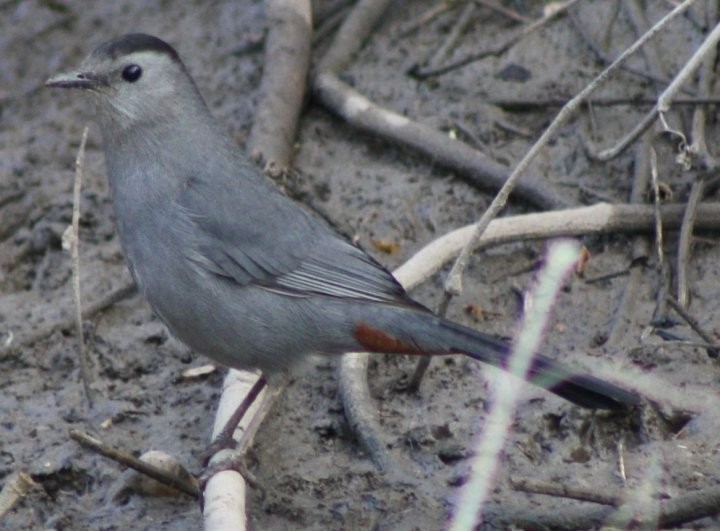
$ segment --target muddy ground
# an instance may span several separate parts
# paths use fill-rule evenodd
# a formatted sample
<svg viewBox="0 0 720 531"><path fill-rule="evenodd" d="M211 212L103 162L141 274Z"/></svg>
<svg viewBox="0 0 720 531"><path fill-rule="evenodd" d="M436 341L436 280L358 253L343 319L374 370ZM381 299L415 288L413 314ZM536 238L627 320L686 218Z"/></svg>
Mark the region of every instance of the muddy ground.
<svg viewBox="0 0 720 531"><path fill-rule="evenodd" d="M198 456L208 442L223 372L196 379L181 378L182 371L207 361L177 344L135 292L86 322L96 388L104 398L89 412L80 382L72 315L70 258L61 248L61 235L70 221L74 159L83 126L91 117L81 97L42 89L43 81L52 74L75 67L89 50L109 38L137 30L155 34L175 45L214 112L243 146L251 126L262 72L263 5L260 1L204 2L98 2L26 0L0 4L0 314L0 482L23 469L43 486L0 521L6 529L198 529L202 522L197 502L185 496L152 498L122 492L126 473L115 463L81 448L67 436L70 428L92 432L106 442L137 454L155 448L170 453L194 473L202 471ZM662 337L651 327L659 281L656 258L650 253L617 344L605 345L628 275L590 281L612 272L626 272L632 257L633 237L615 234L581 239L593 256L584 278L573 277L560 297L545 351L574 365L607 375L660 401L667 413L680 403L690 414L665 420L649 409L632 420L600 414L589 431L590 414L538 389L525 387L491 497L493 515L528 508L557 512L583 503L511 490L508 478L543 480L629 496L670 498L719 483L716 403L719 369L705 350L667 339L699 340L678 317ZM377 357L371 365L372 388L388 445L406 454L422 471L415 486L402 485L377 470L347 427L339 397L333 360L314 359L302 367L257 436L250 462L268 497L249 496L250 520L254 529L439 529L446 521L467 474L474 441L483 428L494 371L456 356L434 361L418 395L401 394L395 384L412 370L412 359ZM429 80L417 80L406 73L434 53L458 20L463 7L453 8L411 31L410 25L438 3L423 1L396 2L343 77L375 102L459 137L509 168L520 159L558 110L553 106L498 107L492 100L564 100L578 92L603 66L566 16L502 52ZM439 235L477 219L492 197L415 151L354 130L311 100L303 113L295 160L301 187L382 262L392 269ZM568 205L629 201L636 153L632 148L606 164L589 160L583 144L590 140L606 147L633 127L649 107L626 104L583 110L538 157L526 177L556 188ZM530 285L545 243L512 243L476 254L467 272L464 294L450 307L451 318L499 335L511 335L522 309L521 293ZM115 233L97 128L91 129L87 152L81 226L82 296L88 307L129 280ZM716 233L696 235L690 268L691 312L711 334L719 334L720 254ZM582 2L573 16L611 57L635 40L628 10L614 2ZM669 79L699 44L706 29L703 1L696 10L675 22L654 45ZM520 28L519 22L479 6L448 60L501 43ZM600 98L654 98L665 85L622 71L596 95ZM672 171L660 177L673 189L673 201L683 202L698 171ZM431 308L438 302L444 275L440 274L412 293ZM541 16L542 2L504 2L530 19ZM647 72L659 69L650 54L633 59L634 68ZM650 2L645 17L654 22L665 12L667 3ZM666 233L666 255L675 260L677 233ZM505 213L533 212L533 205L514 201ZM714 109L710 107L708 139L717 136ZM689 123L690 109L670 116L676 124ZM376 241L398 244L394 254L383 253ZM618 466L620 452L625 460L626 488ZM316 42L316 59L331 40ZM705 518L698 527L716 527L719 523Z"/></svg>

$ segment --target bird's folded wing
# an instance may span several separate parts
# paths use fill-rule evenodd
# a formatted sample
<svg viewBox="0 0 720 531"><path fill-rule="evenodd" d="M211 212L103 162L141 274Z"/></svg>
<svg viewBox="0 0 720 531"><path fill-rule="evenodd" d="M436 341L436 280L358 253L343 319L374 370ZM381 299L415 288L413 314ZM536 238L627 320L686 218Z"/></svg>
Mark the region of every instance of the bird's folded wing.
<svg viewBox="0 0 720 531"><path fill-rule="evenodd" d="M178 198L178 210L184 217L183 224L191 234L191 243L185 254L197 266L212 274L232 281L242 286L254 285L296 296L322 295L380 302L398 302L405 299L405 291L387 270L362 250L343 239L322 222L276 190L260 176L263 181L254 183L242 196L236 190L217 190L223 183L206 183L190 180ZM210 185L216 188L211 194Z"/></svg>

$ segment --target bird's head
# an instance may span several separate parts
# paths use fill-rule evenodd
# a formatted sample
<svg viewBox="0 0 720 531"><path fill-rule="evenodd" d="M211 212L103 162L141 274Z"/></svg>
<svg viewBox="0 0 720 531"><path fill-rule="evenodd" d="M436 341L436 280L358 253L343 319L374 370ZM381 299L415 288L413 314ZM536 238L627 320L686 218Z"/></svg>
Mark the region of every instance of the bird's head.
<svg viewBox="0 0 720 531"><path fill-rule="evenodd" d="M46 87L81 89L91 94L96 107L97 117L103 127L113 127L117 132L147 124L160 124L177 118L179 111L192 118L192 113L207 113L206 107L194 83L174 48L159 38L145 34L136 33L123 36L100 45L84 60L77 71L55 75L46 81Z"/></svg>

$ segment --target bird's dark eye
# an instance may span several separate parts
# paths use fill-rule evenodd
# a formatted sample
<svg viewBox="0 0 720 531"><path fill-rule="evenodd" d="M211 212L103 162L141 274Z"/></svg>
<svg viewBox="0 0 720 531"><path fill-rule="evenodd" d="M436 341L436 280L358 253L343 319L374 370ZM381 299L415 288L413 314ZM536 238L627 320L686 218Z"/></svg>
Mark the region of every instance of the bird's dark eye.
<svg viewBox="0 0 720 531"><path fill-rule="evenodd" d="M142 73L142 69L139 65L135 64L130 64L123 69L122 74L122 78L126 81L132 83L136 81L141 77Z"/></svg>

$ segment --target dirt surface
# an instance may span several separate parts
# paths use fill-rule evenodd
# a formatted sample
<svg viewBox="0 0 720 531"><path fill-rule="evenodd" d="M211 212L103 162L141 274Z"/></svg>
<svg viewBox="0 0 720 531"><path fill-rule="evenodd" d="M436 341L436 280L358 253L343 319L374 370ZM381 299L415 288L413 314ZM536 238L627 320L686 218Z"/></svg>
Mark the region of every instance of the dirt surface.
<svg viewBox="0 0 720 531"><path fill-rule="evenodd" d="M193 473L202 471L198 456L207 446L223 371L197 379L182 378L181 371L207 362L175 342L139 295L133 293L85 323L96 388L104 398L89 412L80 382L72 314L70 258L61 248L61 237L70 220L74 160L83 126L91 117L81 97L42 89L43 80L59 71L72 69L99 43L132 30L156 34L176 46L216 116L244 146L259 96L262 62L263 10L261 1L203 2L97 2L5 1L0 8L0 302L0 482L24 469L42 486L0 521L6 529L198 529L202 521L197 503L187 497L148 497L126 492L127 471L69 440L68 429L87 430L113 445L138 454L156 448L173 455ZM583 239L592 256L585 278L573 277L562 294L547 338L546 353L640 390L670 412L682 406L689 414L665 418L648 409L633 419L589 413L527 385L498 469L490 513L510 513L521 508L560 511L583 503L512 491L508 478L544 480L642 500L658 494L663 500L719 483L717 402L718 368L702 348L681 345L667 339L699 340L678 317L662 338L651 325L659 282L655 255L650 253L619 341L612 348L604 344L629 276L590 281L609 273L626 271L633 257L633 237L614 235ZM413 360L378 356L371 365L371 384L388 446L416 463L418 472L411 486L377 470L351 433L343 414L333 360L316 359L303 366L258 434L249 464L268 492L265 501L255 491L249 498L251 525L256 529L439 529L447 521L468 470L491 398L487 386L495 371L457 356L435 360L417 396L397 392L397 382L412 371ZM504 165L514 165L553 118L556 107L501 108L490 103L495 99L566 100L603 68L566 16L519 41L506 52L425 81L415 80L406 71L434 53L458 20L462 7L447 12L411 31L407 29L437 2L396 2L343 77L373 101L465 140ZM393 269L434 238L476 219L492 197L411 150L356 131L310 101L302 120L295 163L302 175L300 186L383 263ZM568 205L629 201L636 153L632 149L606 164L589 160L583 142L610 145L638 122L647 106L619 105L583 111L536 160L526 177L557 187ZM462 295L450 308L451 318L499 335L511 335L522 310L521 294L531 283L545 243L518 243L490 249L472 258ZM88 145L81 209L82 296L87 307L130 282L113 226L98 130L92 128ZM719 333L720 254L715 233L696 238L690 265L691 312L711 334ZM575 19L614 57L635 39L628 13L613 2L591 2L576 8ZM654 45L668 80L703 39L704 7L674 23ZM445 61L501 43L521 27L505 16L478 6L456 48ZM598 93L598 98L653 98L664 87L623 71ZM666 170L661 178L673 189L673 200L683 202L698 171ZM431 308L437 304L444 275L440 274L412 293ZM522 14L530 18L541 17L542 2L524 1ZM648 1L647 19L657 21L667 3ZM666 255L674 262L677 234L666 234ZM645 72L656 68L641 54L630 63ZM398 245L395 254L383 253L374 243L383 240ZM533 208L514 201L505 212L522 213ZM708 138L717 138L717 125L711 111ZM619 452L623 457L627 489L619 473ZM689 123L689 109L670 120ZM331 41L317 42L317 58ZM718 522L705 519L697 525L716 528Z"/></svg>

